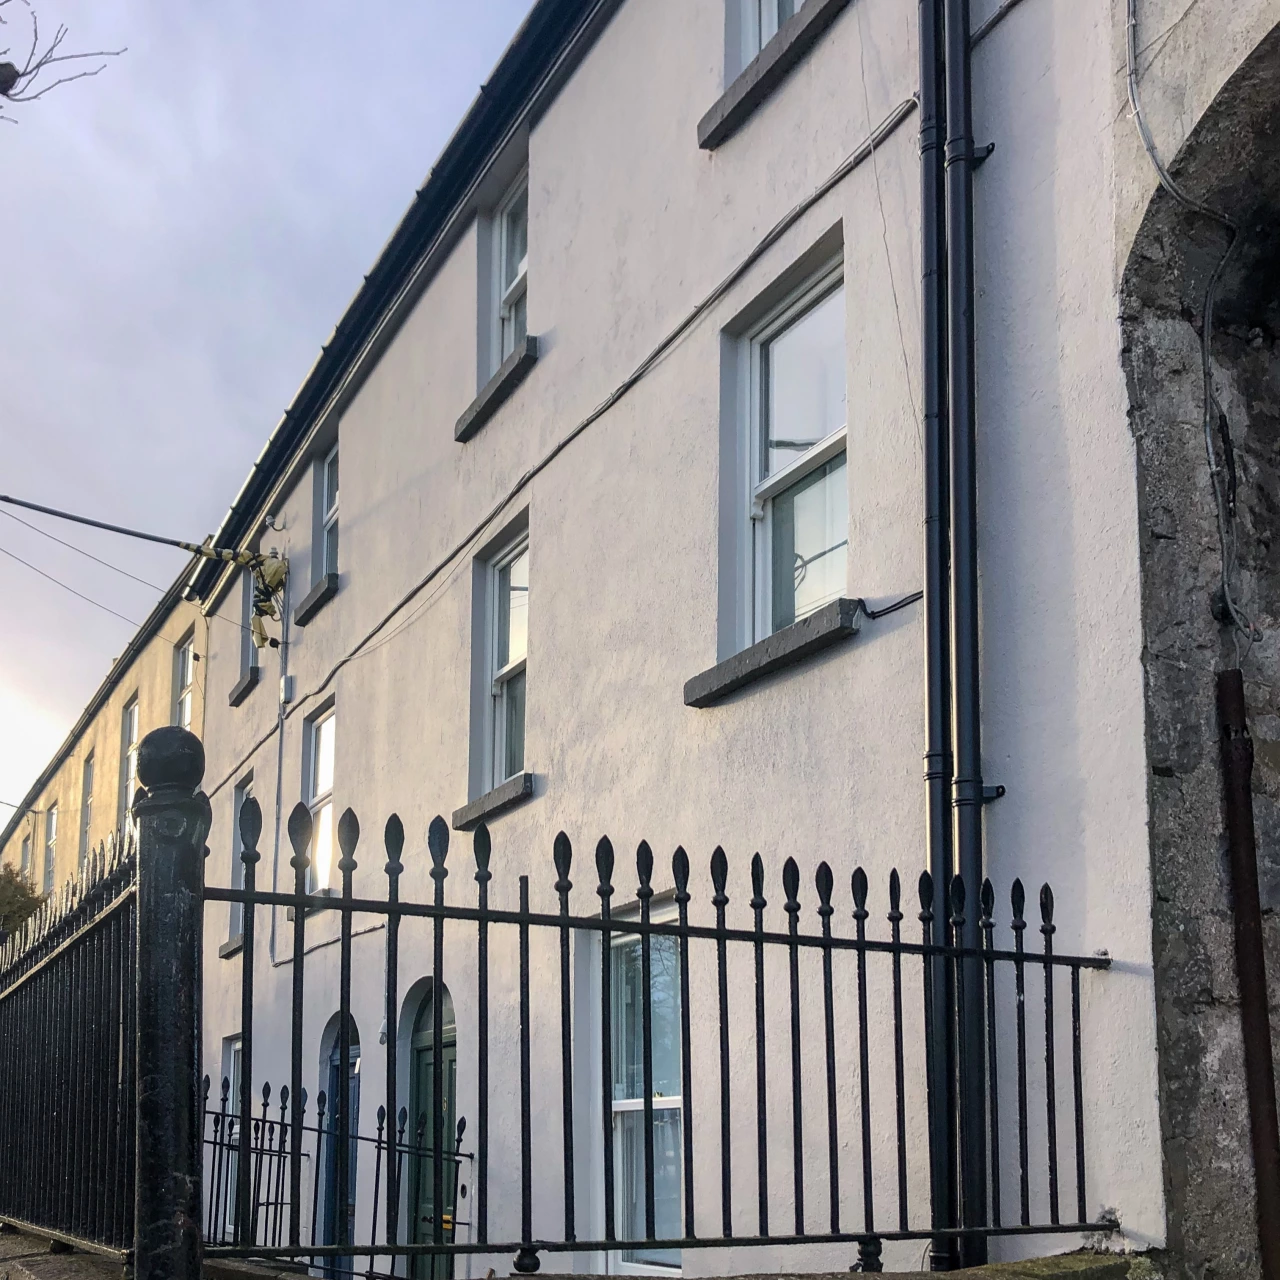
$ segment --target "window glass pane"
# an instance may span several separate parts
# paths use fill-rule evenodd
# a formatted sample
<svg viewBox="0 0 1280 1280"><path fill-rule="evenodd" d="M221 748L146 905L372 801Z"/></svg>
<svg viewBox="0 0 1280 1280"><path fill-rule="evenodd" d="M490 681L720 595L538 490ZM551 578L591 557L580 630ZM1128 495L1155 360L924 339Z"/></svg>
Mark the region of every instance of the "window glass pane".
<svg viewBox="0 0 1280 1280"><path fill-rule="evenodd" d="M504 744L503 781L519 772L524 768L525 706L526 678L523 671L504 682L503 690Z"/></svg>
<svg viewBox="0 0 1280 1280"><path fill-rule="evenodd" d="M336 506L338 499L338 485L339 479L338 454L335 450L328 459L325 465L325 487L324 500L326 514Z"/></svg>
<svg viewBox="0 0 1280 1280"><path fill-rule="evenodd" d="M636 1110L615 1112L615 1173L619 1213L619 1233L623 1238L642 1239L646 1236L644 1165L644 1112ZM679 1108L660 1108L654 1110L653 1125L655 1216L655 1234L660 1238L680 1238L683 1234L681 1202L681 1171L682 1159L681 1114ZM682 1258L679 1250L643 1247L622 1251L624 1261L677 1268Z"/></svg>
<svg viewBox="0 0 1280 1280"><path fill-rule="evenodd" d="M845 294L842 286L763 347L763 470L765 477L784 467L819 440L846 424L845 360Z"/></svg>
<svg viewBox="0 0 1280 1280"><path fill-rule="evenodd" d="M338 552L339 526L336 519L326 527L324 535L324 559L323 572L327 574L338 572Z"/></svg>
<svg viewBox="0 0 1280 1280"><path fill-rule="evenodd" d="M529 554L526 549L503 571L502 592L503 596L505 637L503 666L527 656L527 641L529 586Z"/></svg>
<svg viewBox="0 0 1280 1280"><path fill-rule="evenodd" d="M772 626L774 631L808 615L827 602L840 596L845 591L848 526L848 504L846 455L841 453L772 500Z"/></svg>
<svg viewBox="0 0 1280 1280"><path fill-rule="evenodd" d="M512 350L520 346L525 340L527 336L527 295L522 294L514 304L511 325L513 332Z"/></svg>
<svg viewBox="0 0 1280 1280"><path fill-rule="evenodd" d="M334 834L331 802L325 802L313 811L313 828L310 875L312 890L328 889L332 882Z"/></svg>
<svg viewBox="0 0 1280 1280"><path fill-rule="evenodd" d="M614 1100L643 1098L642 964L640 939L634 938L614 946L612 955ZM675 938L656 936L651 938L651 1008L653 1085L655 1098L680 1096L679 993L678 953Z"/></svg>
<svg viewBox="0 0 1280 1280"><path fill-rule="evenodd" d="M504 216L502 287L504 294L518 276L527 253L528 231L527 225L528 207L527 186L520 193L509 207Z"/></svg>
<svg viewBox="0 0 1280 1280"><path fill-rule="evenodd" d="M312 797L320 796L331 792L333 787L336 716L331 715L316 723L313 732L313 780Z"/></svg>

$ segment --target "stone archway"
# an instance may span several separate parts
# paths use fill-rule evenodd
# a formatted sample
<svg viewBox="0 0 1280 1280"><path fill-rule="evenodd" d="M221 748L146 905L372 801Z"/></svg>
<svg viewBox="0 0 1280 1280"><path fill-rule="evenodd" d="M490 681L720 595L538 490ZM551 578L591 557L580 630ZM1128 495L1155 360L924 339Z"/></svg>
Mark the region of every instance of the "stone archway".
<svg viewBox="0 0 1280 1280"><path fill-rule="evenodd" d="M1121 285L1123 353L1137 455L1154 943L1161 1117L1170 1248L1188 1276L1256 1277L1256 1224L1229 900L1223 851L1213 673L1237 661L1229 632L1213 615L1222 559L1204 438L1200 332L1205 289L1230 240L1224 227L1183 209L1163 190L1156 191L1135 238ZM1215 387L1232 441L1239 536L1238 594L1264 631L1243 662L1257 750L1255 778L1260 864L1273 1010L1280 987L1280 688L1280 25L1265 37L1223 87L1169 168L1184 189L1236 222L1241 235L1219 284L1211 345ZM1225 443L1215 416L1215 443L1221 454Z"/></svg>

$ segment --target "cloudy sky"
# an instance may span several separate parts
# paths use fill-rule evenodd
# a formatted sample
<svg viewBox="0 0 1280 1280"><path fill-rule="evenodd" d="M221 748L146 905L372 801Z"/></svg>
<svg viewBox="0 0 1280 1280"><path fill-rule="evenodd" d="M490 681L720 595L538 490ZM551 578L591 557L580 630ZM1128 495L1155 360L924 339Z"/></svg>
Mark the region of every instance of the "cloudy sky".
<svg viewBox="0 0 1280 1280"><path fill-rule="evenodd" d="M0 127L0 444L0 491L195 542L216 528L258 451L457 122L530 6L530 0L366 0L220 0L32 0L44 34L68 25L67 50L129 47L96 77L59 88ZM101 567L0 514L0 801L19 802L134 630L17 562L15 555L137 623L161 593ZM162 589L183 566L184 554L17 513ZM0 46L30 40L23 0L10 0Z"/></svg>

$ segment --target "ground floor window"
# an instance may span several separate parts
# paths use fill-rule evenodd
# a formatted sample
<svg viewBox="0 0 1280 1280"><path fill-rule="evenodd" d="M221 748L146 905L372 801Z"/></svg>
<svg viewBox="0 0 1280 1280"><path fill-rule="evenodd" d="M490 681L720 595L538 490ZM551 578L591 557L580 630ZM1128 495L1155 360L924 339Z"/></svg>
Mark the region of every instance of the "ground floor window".
<svg viewBox="0 0 1280 1280"><path fill-rule="evenodd" d="M646 1233L644 1070L644 990L641 940L633 936L615 940L611 955L614 1171L616 1229L621 1239L644 1240ZM658 1238L679 1238L682 1234L682 1140L679 963L675 938L652 937L649 994L651 1027L653 1130L654 1228ZM640 1247L619 1251L623 1264L676 1268L681 1264L680 1250Z"/></svg>

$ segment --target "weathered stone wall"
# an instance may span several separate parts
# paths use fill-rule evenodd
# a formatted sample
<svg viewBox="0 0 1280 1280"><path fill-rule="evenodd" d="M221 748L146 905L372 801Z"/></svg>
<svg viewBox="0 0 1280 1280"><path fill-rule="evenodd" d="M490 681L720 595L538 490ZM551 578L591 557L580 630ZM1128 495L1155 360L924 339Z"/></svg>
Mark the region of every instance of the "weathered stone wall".
<svg viewBox="0 0 1280 1280"><path fill-rule="evenodd" d="M1255 1207L1225 846L1214 692L1214 671L1237 663L1233 639L1211 612L1222 566L1205 444L1200 336L1204 292L1229 240L1224 228L1182 209L1162 190L1151 203L1130 255L1122 297L1125 360L1138 461L1156 986L1169 1245L1183 1276L1244 1277L1258 1276ZM1214 385L1233 440L1238 499L1239 597L1264 636L1242 656L1258 760L1255 779L1260 864L1276 1055L1280 1051L1280 763L1280 319L1275 286L1280 265L1280 137L1273 124L1280 101L1280 27L1264 39L1202 117L1171 167L1184 188L1237 221L1242 232L1221 282L1213 335Z"/></svg>

